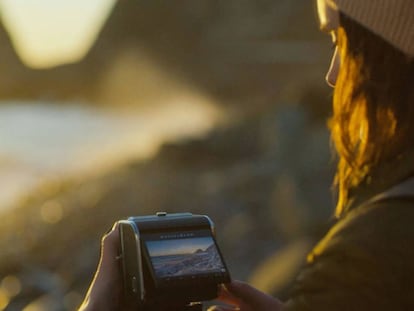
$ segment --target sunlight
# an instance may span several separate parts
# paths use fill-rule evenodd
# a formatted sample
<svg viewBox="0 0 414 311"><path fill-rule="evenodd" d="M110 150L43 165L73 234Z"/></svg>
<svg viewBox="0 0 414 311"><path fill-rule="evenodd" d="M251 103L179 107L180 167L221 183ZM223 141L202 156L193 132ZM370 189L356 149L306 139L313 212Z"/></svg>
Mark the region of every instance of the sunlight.
<svg viewBox="0 0 414 311"><path fill-rule="evenodd" d="M75 62L81 59L88 51L94 42L115 3L115 0L73 0L69 1L65 0L0 0L0 7L3 23L10 35L14 46L19 56L26 65L37 68L50 67L65 63Z"/></svg>
<svg viewBox="0 0 414 311"><path fill-rule="evenodd" d="M10 301L10 299L5 292L5 291L0 288L0 311L5 310L8 305Z"/></svg>
<svg viewBox="0 0 414 311"><path fill-rule="evenodd" d="M16 296L21 292L22 288L21 282L20 279L13 275L9 275L5 277L4 277L0 284L0 291L3 291L8 297L12 297Z"/></svg>

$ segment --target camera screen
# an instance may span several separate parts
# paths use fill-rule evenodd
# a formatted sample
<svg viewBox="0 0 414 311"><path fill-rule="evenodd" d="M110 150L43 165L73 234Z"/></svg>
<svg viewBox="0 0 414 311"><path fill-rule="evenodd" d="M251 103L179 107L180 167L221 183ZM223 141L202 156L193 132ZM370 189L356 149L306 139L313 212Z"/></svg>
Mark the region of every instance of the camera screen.
<svg viewBox="0 0 414 311"><path fill-rule="evenodd" d="M219 273L225 273L226 270L215 242L212 236L196 236L190 237L192 234L172 234L163 239L146 240L146 245L155 274L157 278L171 278L192 275Z"/></svg>

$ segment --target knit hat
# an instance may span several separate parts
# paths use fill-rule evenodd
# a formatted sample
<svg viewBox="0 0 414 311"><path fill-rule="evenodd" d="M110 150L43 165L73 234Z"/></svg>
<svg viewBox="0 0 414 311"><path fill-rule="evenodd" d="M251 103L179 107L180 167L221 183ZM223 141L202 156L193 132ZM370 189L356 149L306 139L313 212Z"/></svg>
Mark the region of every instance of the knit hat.
<svg viewBox="0 0 414 311"><path fill-rule="evenodd" d="M398 49L405 53L410 57L414 57L414 0L333 0L339 10L388 42Z"/></svg>

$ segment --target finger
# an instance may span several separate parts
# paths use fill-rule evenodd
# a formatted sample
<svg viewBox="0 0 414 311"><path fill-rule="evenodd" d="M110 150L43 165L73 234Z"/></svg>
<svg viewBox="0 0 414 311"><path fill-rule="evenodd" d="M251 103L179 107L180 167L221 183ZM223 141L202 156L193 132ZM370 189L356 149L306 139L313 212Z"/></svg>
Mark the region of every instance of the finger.
<svg viewBox="0 0 414 311"><path fill-rule="evenodd" d="M220 289L219 294L216 300L227 304L239 306L242 301L240 299L236 297L230 292L229 292L225 286L222 286Z"/></svg>
<svg viewBox="0 0 414 311"><path fill-rule="evenodd" d="M254 311L252 310L258 311L255 309L255 305L250 305L250 303L245 301L241 298L237 297L227 290L227 289L224 285L221 289L219 293L218 300L224 303L229 305L224 306L226 307L220 306L214 306L220 308L224 310L235 310L250 311Z"/></svg>
<svg viewBox="0 0 414 311"><path fill-rule="evenodd" d="M225 285L225 286L227 290L234 298L247 302L251 303L255 303L259 301L262 301L265 296L267 296L267 295L246 283L241 281L240 281L235 280L230 283Z"/></svg>
<svg viewBox="0 0 414 311"><path fill-rule="evenodd" d="M211 306L211 307L206 310L209 311L237 311L241 309L237 306Z"/></svg>
<svg viewBox="0 0 414 311"><path fill-rule="evenodd" d="M104 305L105 309L97 308L97 310L118 310L117 306L120 304L122 293L122 274L121 276L119 265L116 259L118 252L119 236L117 223L108 233L104 235L101 241L101 253L99 263L93 279L87 293L84 304L87 306L91 301L95 305L101 306Z"/></svg>
<svg viewBox="0 0 414 311"><path fill-rule="evenodd" d="M113 262L117 257L119 253L119 238L118 223L115 223L111 230L103 236L103 237L101 241L101 260L107 262L113 263Z"/></svg>
<svg viewBox="0 0 414 311"><path fill-rule="evenodd" d="M119 253L119 238L118 225L119 224L115 223L111 231L104 235L101 241L101 254L98 266L96 273L95 278L103 278L107 279L109 278L113 281L119 281L121 276L119 269L120 269L119 264L117 261L117 257Z"/></svg>
<svg viewBox="0 0 414 311"><path fill-rule="evenodd" d="M119 223L117 222L115 222L111 229L106 233L105 234L102 239L102 246L104 246L108 247L115 244L117 245L118 244L119 234Z"/></svg>

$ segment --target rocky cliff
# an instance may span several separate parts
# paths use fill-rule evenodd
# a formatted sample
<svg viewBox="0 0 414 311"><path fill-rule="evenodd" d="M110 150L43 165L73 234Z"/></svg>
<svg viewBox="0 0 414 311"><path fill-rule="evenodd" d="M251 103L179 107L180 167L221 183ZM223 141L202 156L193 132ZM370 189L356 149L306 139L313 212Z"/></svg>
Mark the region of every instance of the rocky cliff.
<svg viewBox="0 0 414 311"><path fill-rule="evenodd" d="M118 1L93 47L82 61L45 70L34 70L23 66L12 49L7 33L0 27L0 56L2 60L0 80L0 98L75 100L81 99L92 103L118 104L123 93L137 89L144 93L145 84L140 87L139 77L146 74L141 62L149 58L161 71L168 72L174 79L201 89L212 96L219 98L221 103L250 106L253 101L256 107L267 104L270 98L277 96L283 86L294 78L304 84L314 82L316 72L327 63L327 45L319 44L324 37L318 33L311 3L306 0L274 1L215 1L209 0L172 2L168 1L147 1L125 0ZM158 89L163 89L167 85L158 85ZM124 88L115 87L121 83Z"/></svg>

